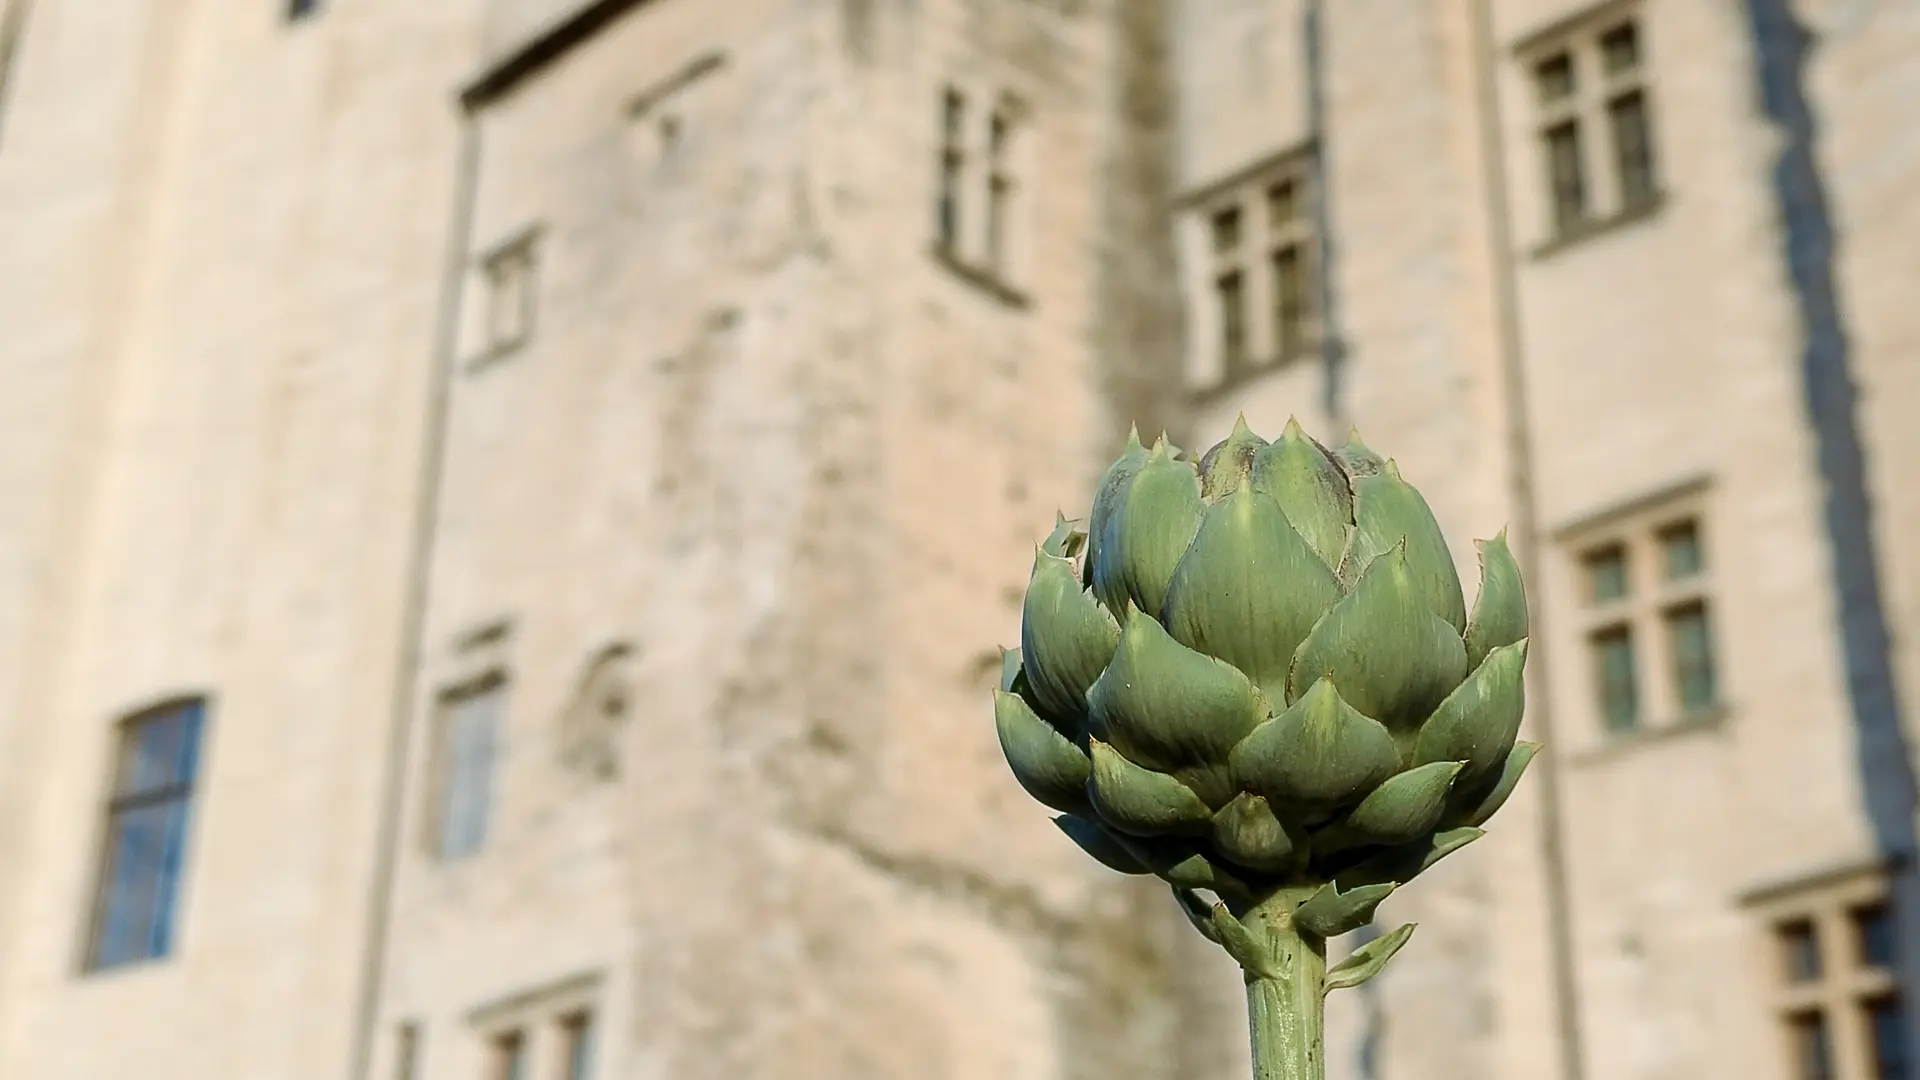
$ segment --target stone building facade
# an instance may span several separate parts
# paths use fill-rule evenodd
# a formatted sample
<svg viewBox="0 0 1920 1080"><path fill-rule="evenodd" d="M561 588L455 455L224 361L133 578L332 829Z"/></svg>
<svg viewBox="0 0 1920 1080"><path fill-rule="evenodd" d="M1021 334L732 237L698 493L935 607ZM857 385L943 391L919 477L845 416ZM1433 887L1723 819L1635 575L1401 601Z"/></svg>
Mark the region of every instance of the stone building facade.
<svg viewBox="0 0 1920 1080"><path fill-rule="evenodd" d="M1013 641L1031 544L1087 491L1132 421L1199 448L1240 415L1271 435L1292 415L1326 439L1358 424L1427 493L1473 581L1470 538L1509 530L1535 599L1530 723L1551 748L1490 835L1384 907L1422 931L1381 980L1333 1000L1329 1072L1345 1079L1884 1080L1912 1069L1900 941L1918 940L1912 703L1920 687L1920 310L1907 297L1920 274L1920 4L1895 0L533 0L0 0L0 919L0 1077L570 1080L613 1077L1228 1078L1246 1069L1237 978L1153 887L1113 878L1061 841L1007 775L985 715L1000 643Z"/></svg>

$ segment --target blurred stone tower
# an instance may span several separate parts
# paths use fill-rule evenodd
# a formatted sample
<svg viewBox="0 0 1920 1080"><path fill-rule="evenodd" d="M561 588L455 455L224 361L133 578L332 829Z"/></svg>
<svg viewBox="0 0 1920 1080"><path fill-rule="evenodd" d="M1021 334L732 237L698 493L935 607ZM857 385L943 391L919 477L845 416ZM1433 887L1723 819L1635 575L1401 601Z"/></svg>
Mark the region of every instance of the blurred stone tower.
<svg viewBox="0 0 1920 1080"><path fill-rule="evenodd" d="M1880 1079L1903 1075L1902 923L1912 924L1913 750L1901 704L1920 690L1920 467L1920 309L1903 301L1920 268L1920 137L1906 120L1920 68L1920 6L1887 2L1462 0L0 0L0 1050L0 1076L401 1080L1230 1078L1246 1069L1236 975L1154 889L1101 872L1055 835L1004 772L986 703L1036 539L1085 493L1131 421L1201 447L1244 411L1257 429L1362 427L1427 492L1456 546L1508 526L1537 587L1533 721L1554 751L1487 841L1439 867L1382 914L1423 928L1385 979L1334 1001L1331 1075L1372 1080Z"/></svg>

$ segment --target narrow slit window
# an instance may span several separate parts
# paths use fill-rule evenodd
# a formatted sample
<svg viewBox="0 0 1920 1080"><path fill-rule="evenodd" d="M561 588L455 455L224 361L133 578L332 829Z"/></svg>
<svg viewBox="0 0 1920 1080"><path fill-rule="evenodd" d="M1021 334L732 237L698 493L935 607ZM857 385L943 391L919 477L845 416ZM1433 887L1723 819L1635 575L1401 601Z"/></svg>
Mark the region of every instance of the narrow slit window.
<svg viewBox="0 0 1920 1080"><path fill-rule="evenodd" d="M944 92L942 103L941 142L936 219L936 238L941 249L950 253L958 247L960 228L960 203L965 161L964 148L965 99L959 91L950 88Z"/></svg>

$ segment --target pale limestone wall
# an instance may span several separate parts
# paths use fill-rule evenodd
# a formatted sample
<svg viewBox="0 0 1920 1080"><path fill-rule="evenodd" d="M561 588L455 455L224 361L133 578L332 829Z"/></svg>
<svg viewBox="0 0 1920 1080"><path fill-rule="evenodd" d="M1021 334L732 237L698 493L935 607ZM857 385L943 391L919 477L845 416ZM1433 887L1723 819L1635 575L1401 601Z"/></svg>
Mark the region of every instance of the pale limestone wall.
<svg viewBox="0 0 1920 1080"><path fill-rule="evenodd" d="M0 175L9 208L5 302L8 441L9 540L41 546L8 568L5 709L34 740L21 756L5 753L4 997L0 997L0 1074L52 1078L130 1075L337 1076L345 1072L371 862L368 858L399 640L454 148L443 88L467 65L465 9L457 5L384 9L286 34L268 4L238 14L204 4L37 4L12 95ZM215 696L175 961L77 979L114 719L162 695L205 688Z"/></svg>
<svg viewBox="0 0 1920 1080"><path fill-rule="evenodd" d="M1165 220L1171 198L1307 137L1301 3L889 0L644 4L477 114L477 191L464 256L541 221L539 324L524 351L478 365L480 275L467 273L452 356L435 352L462 137L456 88L585 5L554 0L331 7L291 32L270 9L41 2L0 132L0 206L28 206L0 245L0 491L11 511L0 560L0 1076L346 1076L386 760L434 363L452 364L443 490L435 509L374 1066L388 1076L396 1024L423 1023L426 1080L479 1075L478 1007L585 972L599 976L603 1076L1217 1077L1245 1069L1237 973L1179 920L1164 892L1091 867L1005 775L986 712L997 643L1013 643L1031 543L1083 500L1132 418L1202 450L1242 411L1268 436L1292 413L1330 442L1354 422L1427 493L1474 585L1470 544L1514 518L1484 126L1480 62L1497 85L1543 540L1534 669L1561 776L1588 1078L1786 1077L1766 1006L1765 940L1734 898L1748 887L1868 853L1819 498L1768 166L1779 141L1757 116L1753 52L1740 5L1646 5L1663 207L1652 218L1546 256L1530 90L1506 45L1581 5L1492 0L1494 56L1479 56L1471 6L1341 0L1323 21L1335 290L1348 358L1330 408L1322 367L1300 363L1193 410L1177 394L1181 367L1211 327L1193 223ZM1333 999L1332 1077L1558 1076L1538 776L1476 844L1388 903L1382 922L1420 921L1416 941L1377 984ZM1824 43L1812 70L1892 621L1911 701L1920 682L1914 485L1910 199L1911 4L1805 4ZM1600 739L1559 524L1703 473L1725 719L1710 730L1595 752ZM74 978L112 720L158 695L205 686L216 692L177 957L142 970ZM1032 108L1017 151L1016 308L929 256L938 93L955 81L978 107L1005 89ZM501 617L511 694L491 845L478 861L443 867L425 849L434 695L471 666L455 639ZM633 701L615 779L587 776L565 758L561 727L588 659L612 641L632 642ZM625 103L711 52L724 64L636 121Z"/></svg>
<svg viewBox="0 0 1920 1080"><path fill-rule="evenodd" d="M1776 142L1756 116L1757 79L1745 15L1737 6L1650 5L1643 9L1664 203L1653 217L1551 254L1529 252L1543 235L1543 169L1530 138L1530 89L1512 67L1505 88L1525 342L1543 524L1551 531L1597 510L1697 475L1711 478L1704 506L1724 719L1695 733L1600 750L1600 725L1574 615L1580 588L1571 552L1554 552L1537 587L1550 621L1551 705L1563 751L1566 831L1586 1054L1592 1076L1690 1077L1721 1070L1764 1076L1785 1075L1765 997L1775 977L1761 930L1735 902L1747 888L1871 854L1842 676L1827 550L1797 367L1798 329L1780 258L1776 211L1765 175ZM1569 4L1497 4L1502 37L1514 38L1577 9ZM1667 678L1651 641L1640 666L1643 684Z"/></svg>
<svg viewBox="0 0 1920 1080"><path fill-rule="evenodd" d="M601 973L608 1074L646 1076L1022 1077L1209 1074L1185 1046L1168 950L1194 947L1161 889L1129 889L1082 858L1008 780L984 712L999 640L1012 642L1031 543L1088 488L1116 434L1098 395L1094 335L1100 205L1083 197L1127 138L1105 117L1124 67L1111 10L987 12L967 5L836 9L769 3L713 12L688 4L640 8L481 112L474 252L540 220L541 324L530 347L456 377L419 716L429 718L437 650L502 614L515 622L502 652L514 674L494 847L468 864L440 866L419 851L432 725L416 726L384 1025L425 1024L425 1077L467 1076L484 1067L484 1035L466 1022L473 1007L583 971ZM1010 308L931 259L931 133L944 79L964 78L978 108L1002 88L1019 94L1035 116L1019 152L1025 230L1013 273L1033 306ZM618 787L587 792L555 760L555 727L585 656L617 636L636 642L635 709ZM653 116L629 124L620 107L636 93L715 49L725 64L659 107L682 121L678 146L662 158Z"/></svg>
<svg viewBox="0 0 1920 1080"><path fill-rule="evenodd" d="M1506 523L1505 433L1489 306L1477 101L1464 16L1394 4L1340 4L1323 16L1325 139L1335 319L1347 356L1330 393L1328 367L1317 359L1289 365L1224 394L1199 413L1191 445L1200 450L1224 434L1239 411L1264 435L1275 436L1291 414L1321 439L1337 445L1355 424L1423 489L1451 538L1470 590L1478 580L1470 538L1490 536ZM1529 807L1523 796L1487 840L1431 872L1382 908L1381 926L1420 922L1415 942L1376 984L1336 998L1329 1018L1331 1075L1392 1077L1548 1075L1554 1064L1547 1022L1548 974L1538 937L1498 929L1538 927L1540 916ZM1307 141L1304 5L1264 5L1258 26L1240 18L1201 19L1197 3L1182 31L1191 41L1182 86L1196 88L1181 158L1189 187L1203 186L1242 164ZM1220 59L1256 46L1286 61L1283 84L1241 73ZM1189 302L1207 304L1200 221L1188 221L1187 280ZM1220 112L1262 116L1265 140L1253 144ZM1197 332L1189 347L1199 351L1207 339Z"/></svg>

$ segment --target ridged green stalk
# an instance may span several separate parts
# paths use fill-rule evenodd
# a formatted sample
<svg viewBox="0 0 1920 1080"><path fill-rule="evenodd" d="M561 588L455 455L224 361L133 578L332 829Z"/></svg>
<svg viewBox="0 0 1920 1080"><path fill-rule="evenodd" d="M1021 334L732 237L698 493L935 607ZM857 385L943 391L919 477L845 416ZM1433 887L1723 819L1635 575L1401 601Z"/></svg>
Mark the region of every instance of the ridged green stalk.
<svg viewBox="0 0 1920 1080"><path fill-rule="evenodd" d="M1240 917L1256 937L1264 938L1272 965L1273 976L1245 973L1254 1080L1324 1080L1324 1006L1326 966L1324 938L1300 931L1292 921L1292 908L1305 898L1298 890L1283 890Z"/></svg>
<svg viewBox="0 0 1920 1080"><path fill-rule="evenodd" d="M1474 838L1514 789L1538 745L1516 740L1523 714L1528 618L1523 583L1503 535L1479 544L1481 586L1470 610L1446 539L1421 493L1356 436L1331 452L1292 423L1270 444L1242 422L1197 462L1161 440L1149 450L1135 437L1102 479L1085 524L1062 517L1037 552L1024 604L1020 648L1006 652L994 716L1000 743L1016 779L1034 798L1060 812L1056 826L1107 868L1166 880L1194 928L1227 951L1245 971L1255 1080L1322 1080L1324 994L1375 976L1413 932L1409 924L1375 939L1329 970L1326 942L1370 923L1379 904L1398 887Z"/></svg>

